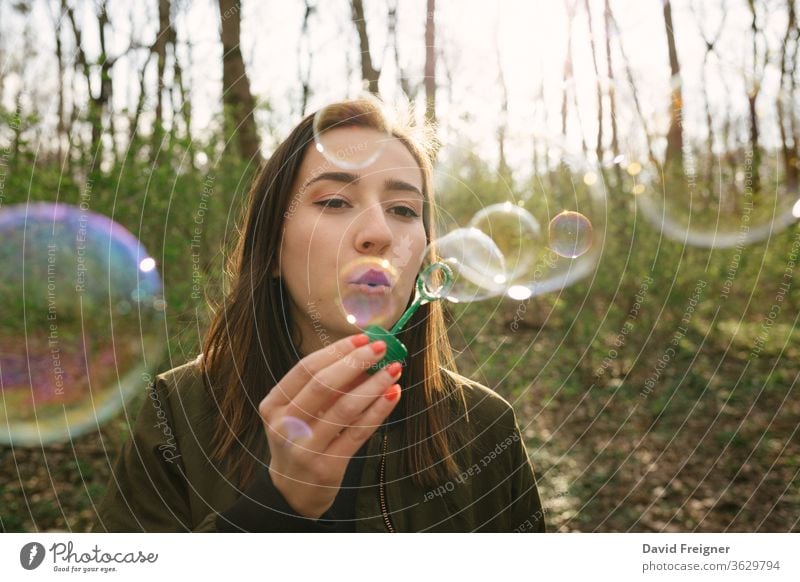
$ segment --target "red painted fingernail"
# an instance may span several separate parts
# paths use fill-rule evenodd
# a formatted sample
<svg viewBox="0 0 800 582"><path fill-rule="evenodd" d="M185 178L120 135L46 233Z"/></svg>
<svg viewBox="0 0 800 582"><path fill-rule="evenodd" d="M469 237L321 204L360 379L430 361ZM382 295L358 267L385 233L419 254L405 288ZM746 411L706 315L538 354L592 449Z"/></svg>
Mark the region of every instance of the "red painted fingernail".
<svg viewBox="0 0 800 582"><path fill-rule="evenodd" d="M352 337L351 340L352 344L356 347L361 347L369 343L369 337L364 334L359 334Z"/></svg>
<svg viewBox="0 0 800 582"><path fill-rule="evenodd" d="M393 362L385 368L391 377L395 378L400 376L402 371L402 364L399 362Z"/></svg>
<svg viewBox="0 0 800 582"><path fill-rule="evenodd" d="M401 393L401 389L398 384L394 384L388 388L384 394L384 397L391 402L396 401L399 397Z"/></svg>
<svg viewBox="0 0 800 582"><path fill-rule="evenodd" d="M380 340L371 344L372 351L376 354L380 354L386 350L386 344L384 341Z"/></svg>

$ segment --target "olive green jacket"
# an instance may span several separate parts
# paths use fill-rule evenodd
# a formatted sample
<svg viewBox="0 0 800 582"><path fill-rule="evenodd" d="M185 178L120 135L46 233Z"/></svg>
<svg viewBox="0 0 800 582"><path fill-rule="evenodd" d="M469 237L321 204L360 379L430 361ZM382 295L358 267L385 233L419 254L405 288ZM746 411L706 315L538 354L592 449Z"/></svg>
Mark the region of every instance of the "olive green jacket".
<svg viewBox="0 0 800 582"><path fill-rule="evenodd" d="M216 402L201 379L196 361L159 375L147 392L147 397L115 465L107 493L98 510L94 531L155 532L196 531L329 531L316 521L297 515L273 485L265 468L247 491L241 491L223 469L210 460L214 420L219 414ZM546 526L533 471L510 404L493 391L475 384L464 385L468 413L456 420L458 430L467 431L467 447L455 453L462 474L432 489L421 488L407 475L401 474L398 451L403 445L402 424L391 423L385 431L379 430L369 439L355 505L356 531L439 532L499 531L543 532ZM244 509L251 523L258 519L256 527L231 522L231 508L246 501L256 510Z"/></svg>

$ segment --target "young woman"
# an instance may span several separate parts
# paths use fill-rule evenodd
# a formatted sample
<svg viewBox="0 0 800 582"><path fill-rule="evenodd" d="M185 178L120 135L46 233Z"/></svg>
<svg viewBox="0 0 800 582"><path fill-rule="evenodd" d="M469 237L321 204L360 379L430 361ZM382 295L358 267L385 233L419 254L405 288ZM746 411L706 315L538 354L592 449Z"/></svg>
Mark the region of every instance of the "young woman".
<svg viewBox="0 0 800 582"><path fill-rule="evenodd" d="M355 260L385 259L400 268L388 292L396 300L386 318L391 326L410 302L424 251L434 237L430 149L408 130L389 123L377 101L357 100L329 106L323 127L326 151L356 152L381 142L379 156L365 168L343 169L315 148L313 115L303 120L276 150L254 181L242 235L234 256L232 288L209 331L199 359L157 376L114 469L108 493L98 511L95 531L248 531L273 532L378 531L545 531L544 517L531 465L510 404L493 392L456 374L440 303L432 302L419 309L399 337L410 350L405 362L392 364L371 375L364 371L387 355L385 344L359 333L340 310L340 267Z"/></svg>

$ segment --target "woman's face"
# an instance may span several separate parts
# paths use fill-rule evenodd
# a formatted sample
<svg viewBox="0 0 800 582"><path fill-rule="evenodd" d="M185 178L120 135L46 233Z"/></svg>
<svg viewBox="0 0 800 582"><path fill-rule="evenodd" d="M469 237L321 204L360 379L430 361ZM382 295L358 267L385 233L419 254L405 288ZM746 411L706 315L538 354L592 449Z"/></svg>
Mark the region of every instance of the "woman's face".
<svg viewBox="0 0 800 582"><path fill-rule="evenodd" d="M283 237L280 254L280 273L291 300L291 314L301 333L299 351L307 354L349 334L357 333L358 328L348 322L341 307L342 295L360 293L343 274L343 267L355 263L363 264L366 257L384 259L397 274L396 282L382 292L389 295L381 325L390 326L399 318L411 295L427 242L423 219L422 171L409 151L400 140L392 139L387 144L376 161L363 169L345 170L332 164L312 146L307 148L285 215ZM376 132L369 128L349 127L326 132L326 145L335 151L374 141Z"/></svg>

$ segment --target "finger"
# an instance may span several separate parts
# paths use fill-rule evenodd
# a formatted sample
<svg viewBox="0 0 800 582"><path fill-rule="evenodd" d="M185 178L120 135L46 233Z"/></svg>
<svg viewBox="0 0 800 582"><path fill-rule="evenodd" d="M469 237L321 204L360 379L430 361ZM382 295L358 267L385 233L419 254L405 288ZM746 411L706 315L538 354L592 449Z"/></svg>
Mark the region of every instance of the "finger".
<svg viewBox="0 0 800 582"><path fill-rule="evenodd" d="M368 343L370 339L362 333L344 338L310 354L299 361L271 390L266 399L271 406L281 406L290 402L302 389L315 374Z"/></svg>
<svg viewBox="0 0 800 582"><path fill-rule="evenodd" d="M366 370L376 363L385 355L386 345L384 341L378 341L357 349L338 361L316 373L290 403L285 408L285 414L299 418L309 423L320 418L332 401L339 402L337 396L347 393L349 389L357 378L364 375Z"/></svg>
<svg viewBox="0 0 800 582"><path fill-rule="evenodd" d="M358 420L343 430L341 434L333 441L324 453L333 457L340 457L351 458L382 424L396 406L401 397L401 390L399 384L393 384L379 397L366 410Z"/></svg>
<svg viewBox="0 0 800 582"><path fill-rule="evenodd" d="M352 391L342 396L325 412L323 416L313 427L313 435L309 443L309 447L324 452L341 431L351 428L352 423L361 417L364 413L376 400L381 398L392 385L396 383L401 374L402 368L401 364L395 362L375 374L368 380Z"/></svg>

